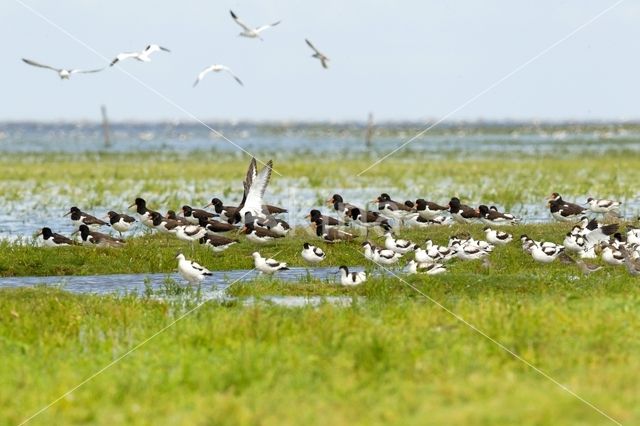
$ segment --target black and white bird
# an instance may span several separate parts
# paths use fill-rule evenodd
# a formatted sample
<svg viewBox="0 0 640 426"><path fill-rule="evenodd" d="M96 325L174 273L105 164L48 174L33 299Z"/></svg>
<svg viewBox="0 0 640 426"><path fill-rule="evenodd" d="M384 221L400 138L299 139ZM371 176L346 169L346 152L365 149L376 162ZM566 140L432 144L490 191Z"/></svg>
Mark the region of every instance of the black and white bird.
<svg viewBox="0 0 640 426"><path fill-rule="evenodd" d="M202 209L195 209L188 205L182 205L181 212L184 218L190 223L195 225L199 225L201 218L208 220L214 218L215 214Z"/></svg>
<svg viewBox="0 0 640 426"><path fill-rule="evenodd" d="M455 251L450 248L451 247L438 245L433 243L432 239L427 239L425 242L425 248L426 254L430 257L434 259L438 259L443 261L447 261L452 259L455 255Z"/></svg>
<svg viewBox="0 0 640 426"><path fill-rule="evenodd" d="M247 240L254 243L263 244L268 244L279 238L283 238L283 235L278 234L268 229L259 227L256 227L251 223L245 224L241 231L241 232L246 234Z"/></svg>
<svg viewBox="0 0 640 426"><path fill-rule="evenodd" d="M404 271L409 274L415 274L424 273L428 275L437 275L443 273L447 271L443 265L439 263L420 263L414 260L410 260L405 267Z"/></svg>
<svg viewBox="0 0 640 426"><path fill-rule="evenodd" d="M208 74L212 72L216 72L216 73L224 71L234 78L236 82L242 86L244 85L241 79L235 75L231 69L227 66L220 64L213 64L203 69L198 75L192 87L196 87L201 80Z"/></svg>
<svg viewBox="0 0 640 426"><path fill-rule="evenodd" d="M353 207L350 211L351 223L356 226L362 227L367 229L378 226L385 227L390 227L388 219L383 218L379 213L370 211L362 212L358 207Z"/></svg>
<svg viewBox="0 0 640 426"><path fill-rule="evenodd" d="M605 214L613 212L618 213L621 205L621 203L617 201L609 200L600 200L589 197L587 201L588 208L591 212L599 214Z"/></svg>
<svg viewBox="0 0 640 426"><path fill-rule="evenodd" d="M351 221L351 210L358 207L354 205L346 202L340 194L333 194L330 198L325 201L346 221ZM365 209L358 209L361 211L365 211Z"/></svg>
<svg viewBox="0 0 640 426"><path fill-rule="evenodd" d="M122 247L125 241L121 239L112 237L109 235L94 231L91 231L87 225L81 224L77 232L79 232L83 243L85 245L101 247Z"/></svg>
<svg viewBox="0 0 640 426"><path fill-rule="evenodd" d="M128 207L130 209L135 206L136 207L136 211L140 218L141 223L146 226L150 228L154 228L152 214L154 211L147 208L146 205L146 201L142 198L139 197L134 200L136 201Z"/></svg>
<svg viewBox="0 0 640 426"><path fill-rule="evenodd" d="M369 241L365 241L362 245L364 249L364 254L365 258L372 261L377 264L384 265L391 265L397 263L402 256L401 254L389 249L385 249L376 247Z"/></svg>
<svg viewBox="0 0 640 426"><path fill-rule="evenodd" d="M46 247L58 247L76 245L76 242L60 234L54 233L52 231L49 227L44 227L38 232L37 236L41 237L41 244Z"/></svg>
<svg viewBox="0 0 640 426"><path fill-rule="evenodd" d="M348 267L343 265L339 267L339 272L341 276L340 282L344 286L356 286L361 284L365 282L367 278L366 272L349 272Z"/></svg>
<svg viewBox="0 0 640 426"><path fill-rule="evenodd" d="M320 248L305 242L301 253L302 258L307 262L313 264L319 263L326 258L325 252Z"/></svg>
<svg viewBox="0 0 640 426"><path fill-rule="evenodd" d="M199 225L179 225L174 228L175 230L175 236L179 239L191 243L198 241L206 235L207 235L207 230Z"/></svg>
<svg viewBox="0 0 640 426"><path fill-rule="evenodd" d="M261 26L256 28L252 28L247 25L239 19L237 15L232 11L230 9L230 13L233 20L244 30L238 35L240 36L250 38L257 38L263 40L259 34L268 29L278 25L282 21L277 21L273 23Z"/></svg>
<svg viewBox="0 0 640 426"><path fill-rule="evenodd" d="M109 222L112 228L119 232L120 236L122 236L122 233L130 230L131 226L135 223L135 219L129 215L117 213L114 211L110 211L106 214L109 219Z"/></svg>
<svg viewBox="0 0 640 426"><path fill-rule="evenodd" d="M449 206L442 206L434 202L423 199L417 199L415 202L415 209L421 218L431 220L441 215L449 210Z"/></svg>
<svg viewBox="0 0 640 426"><path fill-rule="evenodd" d="M80 210L77 206L73 206L64 216L70 215L71 220L76 230L78 230L81 225L86 225L92 229L97 229L103 226L110 226L108 223Z"/></svg>
<svg viewBox="0 0 640 426"><path fill-rule="evenodd" d="M604 262L609 265L615 266L620 265L624 263L624 257L622 253L619 249L614 248L612 245L607 242L603 242L601 245L602 249L601 253L601 257Z"/></svg>
<svg viewBox="0 0 640 426"><path fill-rule="evenodd" d="M307 39L305 39L305 41L310 48L314 51L313 58L317 58L321 63L323 67L323 68L328 69L328 63L329 59L326 55L321 52Z"/></svg>
<svg viewBox="0 0 640 426"><path fill-rule="evenodd" d="M493 226L510 225L514 224L519 223L521 219L509 213L503 213L496 210L491 209L485 205L480 205L478 208L478 213L479 211L481 221L487 225Z"/></svg>
<svg viewBox="0 0 640 426"><path fill-rule="evenodd" d="M254 260L254 267L262 273L271 275L276 272L282 270L288 270L287 263L277 261L271 258L265 258L261 256L258 252L253 252L252 256Z"/></svg>
<svg viewBox="0 0 640 426"><path fill-rule="evenodd" d="M402 203L392 200L388 193L383 193L372 201L377 202L379 211L381 215L389 219L401 221L411 213L414 209L408 206L404 203Z"/></svg>
<svg viewBox="0 0 640 426"><path fill-rule="evenodd" d="M415 250L416 244L408 240L400 239L396 239L391 231L387 230L384 235L385 237L385 247L397 253L404 254L409 252Z"/></svg>
<svg viewBox="0 0 640 426"><path fill-rule="evenodd" d="M111 61L110 66L113 66L117 63L127 59L135 59L142 62L150 62L151 60L150 55L156 52L164 51L165 52L171 52L168 48L160 46L156 44L150 44L145 47L141 52L126 52L120 53Z"/></svg>
<svg viewBox="0 0 640 426"><path fill-rule="evenodd" d="M317 209L312 209L306 217L312 224L317 218L322 218L323 224L326 226L344 226L345 222L339 220L333 217L324 215Z"/></svg>
<svg viewBox="0 0 640 426"><path fill-rule="evenodd" d="M327 242L333 243L337 242L346 241L350 241L355 238L353 234L341 230L333 227L329 227L325 226L322 218L317 218L312 224L313 227L315 227L316 235L320 238Z"/></svg>
<svg viewBox="0 0 640 426"><path fill-rule="evenodd" d="M152 227L160 232L165 233L176 234L178 226L191 226L186 220L184 222L180 222L177 220L163 217L160 213L156 212L151 212Z"/></svg>
<svg viewBox="0 0 640 426"><path fill-rule="evenodd" d="M290 232L291 228L289 224L285 220L277 219L271 215L263 217L252 216L248 211L245 215L244 222L246 224L252 224L256 228L262 228L267 229L280 236L284 237Z"/></svg>
<svg viewBox="0 0 640 426"><path fill-rule="evenodd" d="M487 226L484 229L486 240L490 243L496 245L503 245L507 244L513 240L513 235L503 231L495 230Z"/></svg>
<svg viewBox="0 0 640 426"><path fill-rule="evenodd" d="M199 239L199 243L208 247L214 252L222 252L226 250L234 244L238 243L238 239L233 239L218 235L207 234L203 237Z"/></svg>
<svg viewBox="0 0 640 426"><path fill-rule="evenodd" d="M220 220L227 222L231 220L236 214L238 210L238 206L228 206L224 205L222 201L218 198L212 198L211 202L204 207L205 209L213 205L215 213L220 216Z"/></svg>
<svg viewBox="0 0 640 426"><path fill-rule="evenodd" d="M84 70L80 69L71 69L57 68L43 64L37 62L32 60L23 58L22 61L28 64L33 66L52 70L57 72L60 79L64 80L68 80L72 74L76 74L79 73L83 74L88 73L96 73L104 70L104 68Z"/></svg>
<svg viewBox="0 0 640 426"><path fill-rule="evenodd" d="M269 183L272 172L273 164L272 160L268 161L258 174L256 159L252 158L243 184L244 188L244 193L243 198L238 208L237 214L243 221L248 212L253 217L264 217L269 213L265 207L263 199L266 189Z"/></svg>
<svg viewBox="0 0 640 426"><path fill-rule="evenodd" d="M211 276L212 272L207 269L194 261L186 259L182 253L178 253L175 258L178 259L178 270L180 274L189 284L194 285L198 284L205 279L206 276Z"/></svg>
<svg viewBox="0 0 640 426"><path fill-rule="evenodd" d="M558 221L570 222L574 222L578 220L583 216L586 209L583 207L577 204L565 202L559 194L554 192L549 199L548 204L552 217Z"/></svg>
<svg viewBox="0 0 640 426"><path fill-rule="evenodd" d="M543 243L537 244L534 243L531 247L531 255L533 259L539 262L544 263L550 263L557 259L560 254L564 252L565 248L561 245L549 245L545 246L543 241Z"/></svg>
<svg viewBox="0 0 640 426"><path fill-rule="evenodd" d="M449 202L449 211L451 215L456 222L464 224L469 223L477 223L480 219L480 213L476 210L467 205L461 203L458 197L453 197Z"/></svg>

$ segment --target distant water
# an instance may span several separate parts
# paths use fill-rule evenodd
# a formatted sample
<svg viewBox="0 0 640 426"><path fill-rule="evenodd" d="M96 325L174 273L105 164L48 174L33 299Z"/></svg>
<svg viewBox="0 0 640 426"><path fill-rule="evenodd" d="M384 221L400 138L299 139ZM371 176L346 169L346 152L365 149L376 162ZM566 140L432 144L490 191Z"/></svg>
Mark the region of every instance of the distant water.
<svg viewBox="0 0 640 426"><path fill-rule="evenodd" d="M63 123L57 124L32 122L0 123L0 152L85 153L104 151L117 152L179 151L184 152L210 150L225 152L238 152L238 146L250 152L285 151L316 153L356 153L368 151L387 151L401 145L427 127L427 123L383 124L376 126L371 146L366 146L364 140L366 128L360 123L338 124L320 124L286 123L276 125L217 123L207 124L213 131L199 123L115 123L111 125L111 146L105 146L102 126L98 123ZM545 153L560 150L574 150L598 152L611 149L640 150L640 127L615 124L608 125L560 126L526 125L444 125L423 134L411 142L407 149L435 153L460 152L489 154L511 152ZM220 133L232 142L225 140Z"/></svg>

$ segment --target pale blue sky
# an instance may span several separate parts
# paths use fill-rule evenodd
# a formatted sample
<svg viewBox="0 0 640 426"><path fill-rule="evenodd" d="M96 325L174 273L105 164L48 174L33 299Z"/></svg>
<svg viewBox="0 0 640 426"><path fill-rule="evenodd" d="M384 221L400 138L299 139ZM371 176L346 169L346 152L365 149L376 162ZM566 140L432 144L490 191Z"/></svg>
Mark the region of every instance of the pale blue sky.
<svg viewBox="0 0 640 426"><path fill-rule="evenodd" d="M121 66L202 120L232 119L275 120L291 119L318 120L364 119L371 110L378 119L419 120L438 118L452 110L616 1L555 0L525 1L429 0L218 1L112 0L107 1L69 0L22 0L109 58L121 51L137 50L153 42L173 49L171 54L156 53L149 65L130 60ZM450 118L457 119L640 119L638 76L640 72L640 4L628 0L496 88ZM23 7L15 0L2 0L1 11L0 37L3 41L0 120L98 119L100 103L106 104L113 119L143 120L163 119L190 120L188 116L116 69L92 75L74 75L70 81L60 81L53 72L30 67L19 61L22 56L59 67L94 67L103 65L100 58ZM229 16L230 7L246 22L255 26L281 19L283 24L264 33L265 42L237 37L239 29ZM212 63L228 64L246 83L242 88L225 75L211 74L195 90L191 86L199 70ZM331 58L329 71L322 69L304 43L306 36Z"/></svg>

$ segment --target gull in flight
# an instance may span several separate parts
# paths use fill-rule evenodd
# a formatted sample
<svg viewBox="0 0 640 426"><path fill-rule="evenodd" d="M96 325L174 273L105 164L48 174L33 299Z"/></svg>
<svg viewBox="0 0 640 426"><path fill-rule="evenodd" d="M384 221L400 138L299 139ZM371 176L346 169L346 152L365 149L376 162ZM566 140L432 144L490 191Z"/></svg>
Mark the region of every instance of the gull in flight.
<svg viewBox="0 0 640 426"><path fill-rule="evenodd" d="M328 69L328 65L327 63L329 60L329 58L318 50L308 39L305 39L306 42L311 49L315 52L312 56L313 57L319 59L322 65L325 69Z"/></svg>
<svg viewBox="0 0 640 426"><path fill-rule="evenodd" d="M224 65L214 64L202 70L198 75L196 80L193 85L194 88L208 73L213 72L218 72L225 71L229 73L242 87L244 83L232 72L230 68Z"/></svg>
<svg viewBox="0 0 640 426"><path fill-rule="evenodd" d="M241 21L234 12L230 10L230 14L236 23L244 29L239 35L244 37L251 38L258 38L261 40L263 40L260 34L263 31L277 25L282 21L278 21L271 24L264 25L260 27L255 28L251 28Z"/></svg>
<svg viewBox="0 0 640 426"><path fill-rule="evenodd" d="M71 74L80 73L95 73L103 70L104 68L90 70L70 69L62 69L53 67L46 65L27 59L23 58L23 62L36 67L44 68L56 71L61 79L70 79Z"/></svg>
<svg viewBox="0 0 640 426"><path fill-rule="evenodd" d="M124 52L117 55L110 64L110 67L121 61L128 59L133 58L139 61L146 62L151 62L150 54L161 51L170 52L170 50L164 47L155 44L151 44L146 46L144 50L140 52Z"/></svg>

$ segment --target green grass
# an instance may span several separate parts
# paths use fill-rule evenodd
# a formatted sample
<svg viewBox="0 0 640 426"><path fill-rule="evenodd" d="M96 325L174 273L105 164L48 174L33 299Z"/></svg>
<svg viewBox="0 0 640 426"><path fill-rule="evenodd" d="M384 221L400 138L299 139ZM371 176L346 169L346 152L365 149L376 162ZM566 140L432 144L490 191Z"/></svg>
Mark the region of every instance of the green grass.
<svg viewBox="0 0 640 426"><path fill-rule="evenodd" d="M419 292L428 295L624 424L640 423L640 386L634 372L639 370L640 284L621 267L610 267L583 277L574 265L537 265L516 243L494 250L488 270L478 262L451 262L449 273L439 276L376 276L359 288L344 288L329 280L306 278L294 283L264 278L231 286L227 293L239 299L222 303L210 301L35 418L31 424L524 424L607 424L611 422L450 315ZM45 287L0 292L0 424L17 424L172 322L200 300L198 290L185 289L168 278L162 290L127 296L83 296ZM549 192L633 199L640 176L640 157L612 151L600 156L517 156L419 155L404 152L359 178L355 174L369 165L375 157L347 158L340 163L330 158L275 158L275 167L283 176L274 176L266 199L293 185L313 187L319 200L344 188L390 187L402 197L424 196L443 202L453 195L510 206L523 202L543 203ZM163 154L108 154L75 156L7 155L0 159L1 202L7 205L35 195L50 209L63 197L87 209L112 203L128 205L137 195L165 205L200 204L215 195L237 198L247 158L206 152L174 158ZM47 249L25 244L0 243L0 276L89 275L123 273L169 273L176 269L175 253L179 250L212 270L251 269L250 253L257 248L244 240L220 255L159 234L132 239L121 250L78 247ZM242 299L272 296L353 296L353 305L286 308L259 302L246 306ZM299 254L303 242L315 239L299 228L293 236L258 250L294 266L304 266ZM359 240L350 244L320 244L328 253L324 266L373 266L363 258ZM442 244L452 234L466 230L478 239L483 236L480 226L401 231L400 236L421 244L427 236ZM543 224L511 227L513 234L560 242L571 225Z"/></svg>
<svg viewBox="0 0 640 426"><path fill-rule="evenodd" d="M391 299L376 291L349 307L285 308L270 306L208 303L167 330L38 416L31 424L219 424L399 424L610 424L605 418L428 301L402 288L405 297ZM489 282L449 285L441 279L420 285L423 291L621 422L632 425L640 420L639 385L633 373L639 369L637 329L640 325L640 293L635 285L609 291L602 282L592 289L535 285L527 290L527 282L490 290ZM185 310L170 303L132 297L73 296L60 291L33 289L2 291L0 331L0 416L6 424L18 423L177 318ZM395 282L378 283L395 289ZM467 286L482 288L475 292L466 290Z"/></svg>
<svg viewBox="0 0 640 426"><path fill-rule="evenodd" d="M319 266L362 265L370 264L363 256L362 244L364 236L354 241L332 244L322 242L302 229L298 229L294 234L268 245L260 246L247 241L243 235L235 235L241 241L222 253L214 253L207 248L195 244L192 251L190 244L181 241L172 236L155 234L129 239L124 248L99 248L82 246L70 247L47 248L24 244L0 243L0 250L4 254L0 259L0 276L92 275L126 273L158 273L174 271L177 267L176 254L180 250L189 258L212 270L253 269L251 253L257 250L264 255L272 256L292 266L308 266L300 255L303 243L310 242L322 247L328 257ZM516 237L508 247L498 247L491 256L494 272L504 274L555 270L553 266L547 268L534 262L530 257L522 252L518 238L523 232L536 239L541 239L561 243L565 233L571 228L571 224L532 224L514 226L507 229ZM446 244L449 236L462 232L468 232L477 239L485 238L480 224L459 226L406 230L397 234L422 246L427 237L439 244ZM478 271L479 262L453 262L452 272ZM384 245L384 238L372 232L369 237L380 245ZM577 268L559 264L559 269L573 271ZM398 265L413 257L408 255Z"/></svg>

